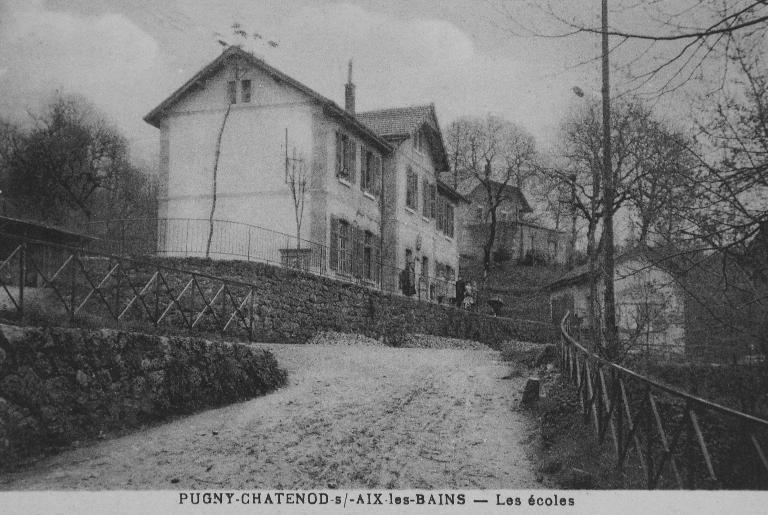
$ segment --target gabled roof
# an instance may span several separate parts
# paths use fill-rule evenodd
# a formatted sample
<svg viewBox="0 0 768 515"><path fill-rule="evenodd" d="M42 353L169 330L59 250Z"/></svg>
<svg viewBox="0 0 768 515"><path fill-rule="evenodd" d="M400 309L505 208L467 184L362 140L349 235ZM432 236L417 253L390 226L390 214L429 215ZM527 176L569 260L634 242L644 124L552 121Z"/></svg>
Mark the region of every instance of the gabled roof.
<svg viewBox="0 0 768 515"><path fill-rule="evenodd" d="M659 269L678 279L682 278L692 270L700 269L704 264L700 250L682 250L673 248L653 247L636 247L627 250L615 257L615 266L635 260L642 260L650 267ZM589 271L589 263L575 267L545 287L549 290L555 290L561 287L588 282L590 276ZM597 273L599 277L602 258L602 253L598 259Z"/></svg>
<svg viewBox="0 0 768 515"><path fill-rule="evenodd" d="M487 180L488 184L492 187L494 191L500 191L500 195L504 198L513 201L517 200L521 207L521 212L528 213L533 211L524 194L520 188L493 180ZM486 195L485 186L478 181L473 181L464 185L458 189L462 194L468 197L472 196L478 188L482 188L482 193Z"/></svg>
<svg viewBox="0 0 768 515"><path fill-rule="evenodd" d="M421 126L426 125L432 130L428 132L439 175L442 170L448 170L448 160L434 104L391 108L357 113L356 117L364 124L370 128L377 134L387 140L401 140L409 138Z"/></svg>
<svg viewBox="0 0 768 515"><path fill-rule="evenodd" d="M457 191L450 186L444 182L438 179L437 184L438 191L445 196L449 198L458 202L462 202L469 203L469 200L467 199Z"/></svg>
<svg viewBox="0 0 768 515"><path fill-rule="evenodd" d="M433 122L431 118L434 113L434 104L392 108L357 113L357 118L375 132L383 137L393 138L402 137L409 137L417 127L426 122Z"/></svg>
<svg viewBox="0 0 768 515"><path fill-rule="evenodd" d="M337 118L376 144L383 150L391 150L392 146L367 126L362 123L352 114L348 112L331 100L325 97L303 84L268 64L263 60L248 52L236 46L229 46L218 57L198 72L189 80L145 116L143 120L159 129L161 119L165 116L166 111L201 84L204 79L218 71L230 57L239 57L245 60L252 66L262 71L277 81L289 85L323 106L327 113Z"/></svg>

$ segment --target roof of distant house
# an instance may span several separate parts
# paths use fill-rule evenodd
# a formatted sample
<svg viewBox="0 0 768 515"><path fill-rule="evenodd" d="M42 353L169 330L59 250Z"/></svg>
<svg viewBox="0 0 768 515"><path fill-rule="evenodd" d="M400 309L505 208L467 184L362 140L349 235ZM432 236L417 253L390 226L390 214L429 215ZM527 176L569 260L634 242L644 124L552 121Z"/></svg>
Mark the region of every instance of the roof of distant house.
<svg viewBox="0 0 768 515"><path fill-rule="evenodd" d="M682 276L694 269L701 267L705 263L700 250L683 250L671 248L653 247L634 247L623 252L614 259L616 265L636 259L642 259L648 262L649 266L658 268L676 277ZM575 267L569 271L545 287L551 291L561 287L587 282L589 278L589 263ZM596 274L600 274L600 263L598 263Z"/></svg>
<svg viewBox="0 0 768 515"><path fill-rule="evenodd" d="M469 203L469 200L466 198L453 188L444 182L438 179L437 183L438 191L449 198L458 201Z"/></svg>
<svg viewBox="0 0 768 515"><path fill-rule="evenodd" d="M169 109L191 91L200 86L205 78L215 73L230 57L239 57L244 59L251 65L259 69L277 81L287 84L308 96L323 106L328 112L356 130L385 150L391 150L391 146L380 136L358 120L355 115L347 111L332 101L303 84L268 64L263 60L237 46L229 46L218 57L199 71L190 79L144 117L145 122L159 128L161 120Z"/></svg>
<svg viewBox="0 0 768 515"><path fill-rule="evenodd" d="M490 179L486 181L494 191L500 191L500 195L504 198L511 201L517 201L521 206L521 212L534 212L521 189L516 186L505 184L501 182ZM483 194L485 194L485 186L478 180L471 180L458 189L462 194L468 197L472 196L478 188L483 188Z"/></svg>

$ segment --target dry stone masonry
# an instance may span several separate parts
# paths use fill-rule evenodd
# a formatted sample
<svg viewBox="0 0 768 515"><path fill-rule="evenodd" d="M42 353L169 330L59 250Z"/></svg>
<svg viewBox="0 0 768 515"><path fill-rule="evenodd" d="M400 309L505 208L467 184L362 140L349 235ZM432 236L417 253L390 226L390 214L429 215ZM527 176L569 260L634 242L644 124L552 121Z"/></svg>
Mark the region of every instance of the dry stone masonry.
<svg viewBox="0 0 768 515"><path fill-rule="evenodd" d="M247 399L269 392L285 383L286 375L270 352L237 343L214 342L183 337L164 337L110 330L46 329L0 325L0 468L11 465L20 458L54 449L78 440L96 437L104 432L131 427L204 408Z"/></svg>

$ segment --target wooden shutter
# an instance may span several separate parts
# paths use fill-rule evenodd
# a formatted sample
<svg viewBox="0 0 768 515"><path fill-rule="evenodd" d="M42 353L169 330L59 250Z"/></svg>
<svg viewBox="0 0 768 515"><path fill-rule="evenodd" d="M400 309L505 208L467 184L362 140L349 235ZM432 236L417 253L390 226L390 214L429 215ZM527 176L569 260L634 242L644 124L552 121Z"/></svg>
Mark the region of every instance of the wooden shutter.
<svg viewBox="0 0 768 515"><path fill-rule="evenodd" d="M331 222L329 250L329 265L332 270L337 270L339 266L339 240L338 218L331 216L330 222Z"/></svg>
<svg viewBox="0 0 768 515"><path fill-rule="evenodd" d="M422 215L425 217L429 217L429 184L426 178L422 179Z"/></svg>
<svg viewBox="0 0 768 515"><path fill-rule="evenodd" d="M380 283L381 279L380 273L381 269L380 264L381 259L380 254L380 237L374 235L371 240L372 250L372 258L371 263L373 280L378 284Z"/></svg>
<svg viewBox="0 0 768 515"><path fill-rule="evenodd" d="M383 175L382 164L382 160L380 155L374 155L374 176L373 180L374 182L373 189L378 197L381 193L381 183Z"/></svg>
<svg viewBox="0 0 768 515"><path fill-rule="evenodd" d="M356 169L356 146L350 137L348 147L349 151L348 158L349 158L348 167L349 174L348 178L351 183L355 183Z"/></svg>
<svg viewBox="0 0 768 515"><path fill-rule="evenodd" d="M437 210L437 185L433 184L430 188L430 218L435 219Z"/></svg>
<svg viewBox="0 0 768 515"><path fill-rule="evenodd" d="M444 227L444 215L443 198L438 195L437 202L436 227L438 231L442 231Z"/></svg>
<svg viewBox="0 0 768 515"><path fill-rule="evenodd" d="M342 169L344 165L344 161L342 135L339 131L336 131L336 161L335 166L336 172L336 176L342 175Z"/></svg>
<svg viewBox="0 0 768 515"><path fill-rule="evenodd" d="M360 184L361 190L366 191L370 188L369 183L369 176L367 171L368 167L368 155L369 153L365 151L364 147L361 144L360 151Z"/></svg>

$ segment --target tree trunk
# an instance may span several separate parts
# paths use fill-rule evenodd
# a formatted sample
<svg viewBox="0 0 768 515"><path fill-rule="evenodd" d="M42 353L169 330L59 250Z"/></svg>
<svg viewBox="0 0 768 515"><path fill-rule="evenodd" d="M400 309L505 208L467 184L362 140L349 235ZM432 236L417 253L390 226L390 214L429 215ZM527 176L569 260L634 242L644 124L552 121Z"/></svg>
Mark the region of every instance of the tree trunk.
<svg viewBox="0 0 768 515"><path fill-rule="evenodd" d="M207 240L205 257L210 258L210 249L212 241L214 225L214 219L217 200L217 177L221 146L222 137L231 108L231 102L227 107L218 134L215 150L213 171L212 178L212 198L211 209L209 217L209 232Z"/></svg>
<svg viewBox="0 0 768 515"><path fill-rule="evenodd" d="M488 237L483 249L484 253L483 268L483 272L484 278L487 277L490 268L491 256L496 234L496 226L497 222L495 208L490 210L491 219L489 229Z"/></svg>

